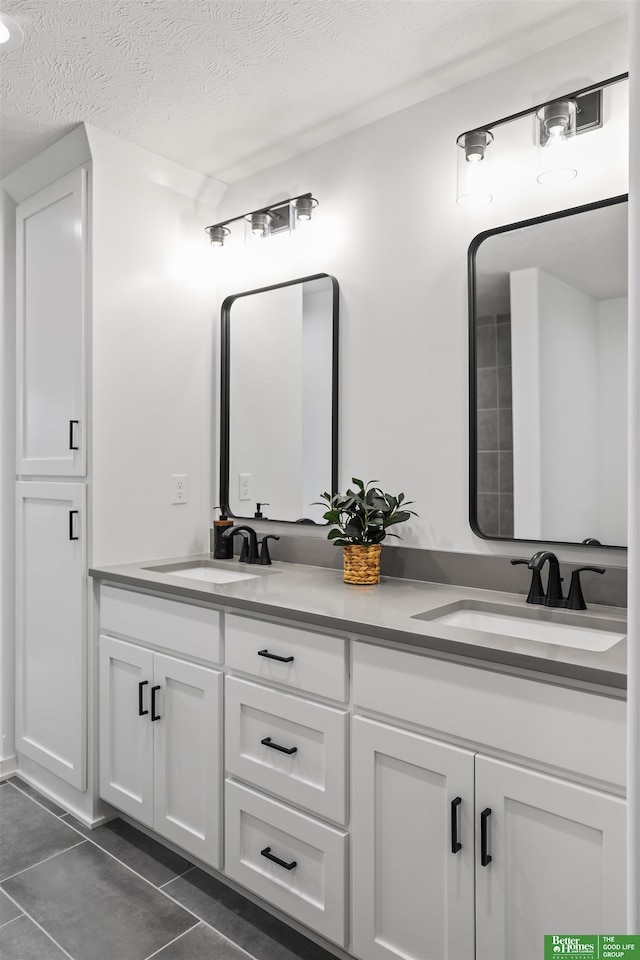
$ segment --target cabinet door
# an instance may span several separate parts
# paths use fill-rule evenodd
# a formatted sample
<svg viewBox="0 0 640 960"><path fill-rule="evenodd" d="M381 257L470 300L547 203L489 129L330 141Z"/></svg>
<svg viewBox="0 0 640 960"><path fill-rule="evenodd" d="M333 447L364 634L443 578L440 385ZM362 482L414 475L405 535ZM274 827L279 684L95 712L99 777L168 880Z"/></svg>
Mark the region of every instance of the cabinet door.
<svg viewBox="0 0 640 960"><path fill-rule="evenodd" d="M77 789L85 789L86 720L85 567L85 492L82 485L71 483L21 482L16 484L16 721L18 750Z"/></svg>
<svg viewBox="0 0 640 960"><path fill-rule="evenodd" d="M151 722L151 689L153 682L153 654L150 650L101 635L99 654L99 734L100 756L99 764L100 796L121 810L148 826L153 826L153 729L156 724Z"/></svg>
<svg viewBox="0 0 640 960"><path fill-rule="evenodd" d="M17 473L23 475L84 476L86 469L85 442L84 353L86 298L86 169L77 169L24 201L17 208Z"/></svg>
<svg viewBox="0 0 640 960"><path fill-rule="evenodd" d="M154 696L157 720L150 724L154 729L154 830L215 868L221 867L222 754L222 672L154 653L154 687L159 687Z"/></svg>
<svg viewBox="0 0 640 960"><path fill-rule="evenodd" d="M542 955L545 934L607 934L626 930L625 889L625 802L619 798L481 756L476 757L476 796L478 817L488 809L486 851L492 861L482 866L482 838L479 822L477 829L477 960L531 960Z"/></svg>
<svg viewBox="0 0 640 960"><path fill-rule="evenodd" d="M367 960L399 958L406 960L467 960L474 955L474 917L473 754L421 736L358 717L353 720L352 848L353 854L353 948L356 955ZM453 852L454 828L460 848Z"/></svg>

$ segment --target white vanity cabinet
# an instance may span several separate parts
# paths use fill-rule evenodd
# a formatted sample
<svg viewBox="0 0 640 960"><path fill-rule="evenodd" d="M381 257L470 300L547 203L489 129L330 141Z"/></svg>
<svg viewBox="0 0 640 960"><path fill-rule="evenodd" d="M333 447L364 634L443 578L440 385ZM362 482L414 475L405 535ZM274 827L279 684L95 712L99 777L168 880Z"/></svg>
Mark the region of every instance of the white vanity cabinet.
<svg viewBox="0 0 640 960"><path fill-rule="evenodd" d="M219 641L219 614L213 610L103 587L103 611L99 649L99 767L100 797L215 868L221 868L222 762L222 671L177 657L178 652L202 649L208 632L211 636L211 652L215 657ZM136 644L110 635L109 631L143 641ZM144 644L155 642L156 646L176 649L171 655Z"/></svg>
<svg viewBox="0 0 640 960"><path fill-rule="evenodd" d="M81 791L85 785L86 713L84 687L86 663L85 634L86 582L85 578L86 520L84 485L71 482L30 481L16 483L16 533L17 551L16 584L16 735L18 751Z"/></svg>
<svg viewBox="0 0 640 960"><path fill-rule="evenodd" d="M353 723L353 772L352 787L353 951L364 960L393 957L416 960L467 960L475 955L480 960L530 960L540 955L545 934L565 932L604 933L625 928L625 802L618 796L577 783L576 778L609 779L613 787L624 783L625 705L622 701L357 642L354 646L353 686L355 710L389 714L389 723L356 714ZM520 744L522 765L445 743L451 735L481 744L498 754L511 750L514 741ZM547 764L550 756L566 773L566 778L527 768L526 763ZM429 737L395 725L405 722L429 728Z"/></svg>
<svg viewBox="0 0 640 960"><path fill-rule="evenodd" d="M87 270L87 168L79 167L27 198L17 206L17 290L16 369L20 372L17 381L17 473L22 476L83 477L86 471L85 376L86 304L88 293Z"/></svg>
<svg viewBox="0 0 640 960"><path fill-rule="evenodd" d="M228 614L225 618L226 666L249 676L227 675L225 683L225 762L227 776L225 794L225 872L236 881L337 944L346 946L348 903L347 872L347 775L349 714L344 705L347 695L347 641L343 638L317 634L302 628ZM342 706L321 702L316 696L344 702Z"/></svg>

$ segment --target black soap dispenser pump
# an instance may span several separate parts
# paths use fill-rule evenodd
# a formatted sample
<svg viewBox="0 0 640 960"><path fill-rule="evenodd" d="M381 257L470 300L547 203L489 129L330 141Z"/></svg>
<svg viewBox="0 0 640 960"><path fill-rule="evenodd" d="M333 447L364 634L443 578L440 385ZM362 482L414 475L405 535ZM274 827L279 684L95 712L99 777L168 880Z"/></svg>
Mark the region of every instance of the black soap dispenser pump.
<svg viewBox="0 0 640 960"><path fill-rule="evenodd" d="M214 520L211 532L211 542L210 546L213 559L226 560L233 559L233 537L223 538L223 534L234 525L234 521L227 516L224 507L215 506L214 510L221 510L220 517Z"/></svg>

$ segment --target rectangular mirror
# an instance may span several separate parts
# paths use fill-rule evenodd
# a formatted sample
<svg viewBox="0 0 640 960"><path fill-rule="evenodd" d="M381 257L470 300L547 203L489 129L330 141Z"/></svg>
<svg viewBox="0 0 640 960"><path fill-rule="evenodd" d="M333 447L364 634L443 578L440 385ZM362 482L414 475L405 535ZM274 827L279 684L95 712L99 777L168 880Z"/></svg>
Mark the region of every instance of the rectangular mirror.
<svg viewBox="0 0 640 960"><path fill-rule="evenodd" d="M231 516L250 519L258 512L268 519L307 523L322 523L323 506L313 506L323 491L337 492L338 410L338 337L339 287L335 278L323 273L227 297L222 306L220 500Z"/></svg>
<svg viewBox="0 0 640 960"><path fill-rule="evenodd" d="M627 542L627 196L622 196L484 232L476 237L469 248L470 343L470 522L475 534L488 539L565 542L624 547Z"/></svg>

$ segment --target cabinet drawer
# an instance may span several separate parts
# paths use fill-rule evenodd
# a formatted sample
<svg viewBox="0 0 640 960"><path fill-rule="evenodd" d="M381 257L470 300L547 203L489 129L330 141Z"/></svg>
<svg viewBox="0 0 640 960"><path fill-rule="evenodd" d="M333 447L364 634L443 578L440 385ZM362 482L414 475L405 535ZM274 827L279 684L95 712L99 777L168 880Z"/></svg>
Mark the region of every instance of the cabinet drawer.
<svg viewBox="0 0 640 960"><path fill-rule="evenodd" d="M215 663L222 663L222 650L220 621L221 615L217 610L192 604L178 602L108 586L102 586L100 596L100 618L101 632L119 635L183 655Z"/></svg>
<svg viewBox="0 0 640 960"><path fill-rule="evenodd" d="M285 693L235 678L227 678L225 696L226 759L228 772L250 782L295 804L302 806L323 817L342 823L346 821L346 799L347 713Z"/></svg>
<svg viewBox="0 0 640 960"><path fill-rule="evenodd" d="M416 724L455 737L611 784L623 786L625 782L626 702L614 698L551 684L357 642L354 646L353 669L353 700L357 706Z"/></svg>
<svg viewBox="0 0 640 960"><path fill-rule="evenodd" d="M346 865L347 835L279 803L231 781L226 781L226 816L225 820L226 874L267 901L339 945L345 946L346 906ZM282 864L268 858L265 853L278 859Z"/></svg>
<svg viewBox="0 0 640 960"><path fill-rule="evenodd" d="M310 632L300 628L233 615L227 615L225 624L226 664L232 668L251 674L264 680L285 684L300 690L344 702L348 699L347 688L346 639ZM286 662L272 657L288 658Z"/></svg>

